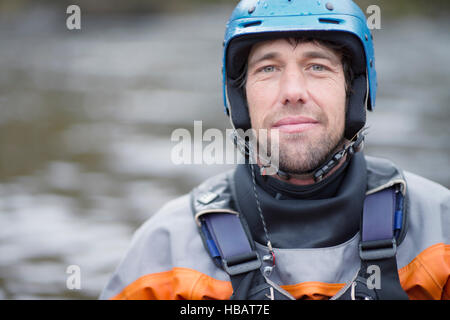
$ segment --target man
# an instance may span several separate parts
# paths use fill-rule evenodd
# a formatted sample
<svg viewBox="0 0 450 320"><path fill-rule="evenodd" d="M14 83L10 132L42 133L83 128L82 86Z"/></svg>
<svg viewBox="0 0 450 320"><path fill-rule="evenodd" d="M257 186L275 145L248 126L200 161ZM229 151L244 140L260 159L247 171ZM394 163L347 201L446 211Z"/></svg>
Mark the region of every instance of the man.
<svg viewBox="0 0 450 320"><path fill-rule="evenodd" d="M363 156L361 151L367 110L375 107L376 77L372 40L362 12L352 1L273 0L269 1L242 1L235 9L227 26L224 44L224 90L226 111L236 132L235 142L248 156L248 164L237 166L235 170L209 179L190 193L167 204L136 232L129 251L102 293L102 298L127 299L437 299L450 299L450 269L449 222L450 192L442 186L400 169L387 160ZM279 152L268 161L254 152L262 142L261 129L278 132L278 140L268 134L267 149L275 144ZM254 129L258 143L248 143L238 132Z"/></svg>

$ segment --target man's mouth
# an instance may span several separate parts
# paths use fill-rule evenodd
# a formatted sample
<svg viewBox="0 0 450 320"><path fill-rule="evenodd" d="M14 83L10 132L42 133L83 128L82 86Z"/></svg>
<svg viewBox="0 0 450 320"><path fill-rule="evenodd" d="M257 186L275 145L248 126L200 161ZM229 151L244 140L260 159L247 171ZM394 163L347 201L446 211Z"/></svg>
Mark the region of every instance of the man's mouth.
<svg viewBox="0 0 450 320"><path fill-rule="evenodd" d="M316 120L311 118L300 116L295 117L287 117L280 120L273 125L271 129L278 129L282 132L289 133L300 133L315 127L320 123Z"/></svg>

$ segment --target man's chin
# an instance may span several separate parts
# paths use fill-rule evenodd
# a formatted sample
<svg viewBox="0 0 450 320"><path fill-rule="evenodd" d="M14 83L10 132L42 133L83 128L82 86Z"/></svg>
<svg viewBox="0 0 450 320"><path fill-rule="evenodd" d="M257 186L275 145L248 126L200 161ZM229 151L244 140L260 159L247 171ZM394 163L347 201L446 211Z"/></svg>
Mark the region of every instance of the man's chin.
<svg viewBox="0 0 450 320"><path fill-rule="evenodd" d="M294 163L290 162L288 163L284 162L280 162L279 169L284 172L288 172L288 173L301 175L303 174L307 174L313 172L321 163L318 162L313 164L304 162L299 163L299 162Z"/></svg>
<svg viewBox="0 0 450 320"><path fill-rule="evenodd" d="M310 173L325 163L330 156L336 152L336 148L329 148L323 149L319 148L309 145L303 151L303 148L299 149L297 145L296 152L292 152L293 148L289 150L284 147L283 150L279 150L279 167L282 171L289 172L295 174L303 174Z"/></svg>
<svg viewBox="0 0 450 320"><path fill-rule="evenodd" d="M329 135L322 135L305 131L307 132L293 133L279 133L277 148L271 149L272 143L271 140L268 147L271 152L268 153L273 160L272 150L279 155L275 157L275 163L277 163L280 170L294 174L301 174L310 173L326 162L329 157L340 149L345 141L343 134L339 140ZM323 137L330 137L325 139Z"/></svg>

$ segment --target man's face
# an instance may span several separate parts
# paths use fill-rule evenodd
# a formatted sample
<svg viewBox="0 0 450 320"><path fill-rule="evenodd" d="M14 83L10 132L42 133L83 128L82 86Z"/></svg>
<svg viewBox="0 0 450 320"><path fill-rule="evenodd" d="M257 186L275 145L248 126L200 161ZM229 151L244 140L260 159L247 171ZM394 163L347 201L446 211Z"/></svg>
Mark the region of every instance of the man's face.
<svg viewBox="0 0 450 320"><path fill-rule="evenodd" d="M254 46L249 54L246 84L245 88L252 128L258 133L258 129L267 129L270 140L270 130L279 129L279 166L281 170L299 174L312 170L322 163L328 155L342 144L345 124L346 93L345 78L340 55L332 50L313 42L297 43L289 39L279 39L259 43Z"/></svg>

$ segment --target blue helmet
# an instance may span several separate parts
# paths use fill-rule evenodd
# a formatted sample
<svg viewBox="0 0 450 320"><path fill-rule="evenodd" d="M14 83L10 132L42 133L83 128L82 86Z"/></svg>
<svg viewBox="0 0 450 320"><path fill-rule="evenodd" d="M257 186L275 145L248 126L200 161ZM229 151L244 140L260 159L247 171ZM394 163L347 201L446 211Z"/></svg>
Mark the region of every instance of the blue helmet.
<svg viewBox="0 0 450 320"><path fill-rule="evenodd" d="M235 128L248 129L251 125L245 96L243 90L239 84L247 62L248 55L252 46L259 41L285 37L298 37L330 41L344 46L351 55L351 66L353 73L352 90L348 100L345 135L346 139L351 139L364 127L366 120L366 106L369 111L374 109L377 86L374 51L371 33L367 26L365 15L358 6L352 0L332 0L328 1L314 0L242 0L235 8L227 24L224 42L223 55L223 89L225 113L231 117L231 122Z"/></svg>

